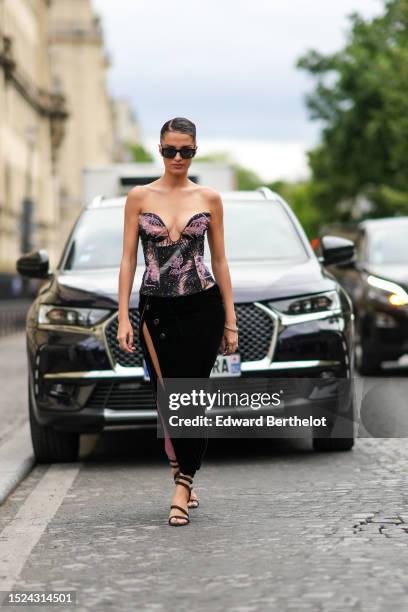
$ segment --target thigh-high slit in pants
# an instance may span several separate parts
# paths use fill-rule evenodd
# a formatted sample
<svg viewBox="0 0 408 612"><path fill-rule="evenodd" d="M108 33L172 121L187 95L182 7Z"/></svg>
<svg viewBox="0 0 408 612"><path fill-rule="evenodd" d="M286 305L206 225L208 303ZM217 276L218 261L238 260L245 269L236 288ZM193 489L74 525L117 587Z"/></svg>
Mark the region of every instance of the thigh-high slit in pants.
<svg viewBox="0 0 408 612"><path fill-rule="evenodd" d="M217 283L208 289L182 296L158 296L139 293L139 339L153 388L159 417L162 418L157 399L157 386L159 378L208 378L215 361L222 339L225 321L225 312L221 293ZM164 449L169 459L178 460L181 472L193 476L200 467L208 444L208 437L198 438L170 437L164 427Z"/></svg>

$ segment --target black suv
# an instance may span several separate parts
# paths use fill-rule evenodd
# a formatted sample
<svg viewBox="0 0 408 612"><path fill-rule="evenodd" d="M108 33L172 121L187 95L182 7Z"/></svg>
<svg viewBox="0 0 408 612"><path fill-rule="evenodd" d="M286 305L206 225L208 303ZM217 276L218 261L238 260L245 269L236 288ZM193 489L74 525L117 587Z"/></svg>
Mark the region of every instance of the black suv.
<svg viewBox="0 0 408 612"><path fill-rule="evenodd" d="M337 230L344 236L348 236L356 242L356 256L354 261L334 267L332 271L349 295L353 303L356 319L356 365L362 374L373 375L380 373L382 362L388 360L395 360L408 353L408 217L392 217L386 218L365 220L352 227L333 227L333 231Z"/></svg>
<svg viewBox="0 0 408 612"><path fill-rule="evenodd" d="M27 315L27 337L29 405L33 446L38 462L74 461L78 453L79 435L119 426L155 427L157 423L155 399L143 365L143 357L138 340L138 291L144 266L142 250L139 245L137 269L129 306L131 319L134 325L136 353L130 354L121 351L117 342L118 273L122 251L124 197L106 199L98 196L78 217L67 241L56 269L50 273L47 253L42 250L23 255L17 260L17 271L24 276L45 279ZM279 195L264 187L252 191L221 192L224 204L226 252L231 272L237 320L240 329L239 360L230 371L224 370L226 376L297 378L316 380L351 378L353 369L353 317L351 301L334 277L323 266L350 260L354 255L354 244L342 238L327 236L323 239L323 257L317 258L301 226L290 208ZM352 406L348 410L350 426L343 437L313 436L314 448L320 450L344 450L353 447ZM214 375L219 375L223 357L220 352L213 370ZM206 244L206 256L210 266L209 248Z"/></svg>

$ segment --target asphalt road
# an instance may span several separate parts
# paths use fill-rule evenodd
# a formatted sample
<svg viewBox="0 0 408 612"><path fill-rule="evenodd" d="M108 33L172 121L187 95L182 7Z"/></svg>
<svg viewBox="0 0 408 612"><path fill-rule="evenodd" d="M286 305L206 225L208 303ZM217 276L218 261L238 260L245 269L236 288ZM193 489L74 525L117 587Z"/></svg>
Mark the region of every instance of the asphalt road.
<svg viewBox="0 0 408 612"><path fill-rule="evenodd" d="M79 463L36 466L0 507L0 590L70 590L76 592L77 606L55 606L60 610L187 611L342 611L405 611L408 606L407 563L408 541L408 450L405 437L372 438L381 428L375 414L391 412L393 425L404 423L403 375L397 385L386 387L392 376L364 381L362 409L368 425L350 452L326 454L312 452L310 440L211 440L203 467L196 475L195 484L201 507L190 510L191 524L177 529L166 525L173 486L162 448L162 439L130 430L84 437ZM9 355L2 368L3 390L0 406L1 425L0 445L21 426L26 414L25 344L19 334L0 342L0 356Z"/></svg>

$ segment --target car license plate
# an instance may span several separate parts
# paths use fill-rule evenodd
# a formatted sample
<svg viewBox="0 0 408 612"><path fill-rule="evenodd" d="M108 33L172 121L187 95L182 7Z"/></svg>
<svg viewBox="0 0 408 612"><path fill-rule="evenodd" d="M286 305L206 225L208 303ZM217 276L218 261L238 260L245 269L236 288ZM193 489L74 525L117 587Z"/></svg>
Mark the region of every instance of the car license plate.
<svg viewBox="0 0 408 612"><path fill-rule="evenodd" d="M211 372L210 377L222 377L237 376L241 376L241 367L240 354L236 353L238 354L224 355L218 354Z"/></svg>
<svg viewBox="0 0 408 612"><path fill-rule="evenodd" d="M211 372L210 377L217 377L241 376L241 369L240 354L233 354L231 355L217 355L217 357ZM143 368L144 372L143 379L146 381L150 381L150 376L146 364L145 359L143 359Z"/></svg>

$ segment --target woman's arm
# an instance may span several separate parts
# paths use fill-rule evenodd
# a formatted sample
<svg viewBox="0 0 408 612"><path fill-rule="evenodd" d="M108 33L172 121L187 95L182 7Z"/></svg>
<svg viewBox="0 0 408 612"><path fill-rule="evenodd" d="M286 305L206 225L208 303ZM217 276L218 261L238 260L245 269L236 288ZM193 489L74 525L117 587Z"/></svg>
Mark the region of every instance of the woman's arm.
<svg viewBox="0 0 408 612"><path fill-rule="evenodd" d="M143 194L143 189L139 188L133 188L128 194L124 209L123 248L119 274L118 299L119 300L118 313L119 324L117 338L121 349L132 354L135 350L133 346L133 329L129 317L129 302L135 276L137 261L137 253L139 238L139 231L138 222Z"/></svg>
<svg viewBox="0 0 408 612"><path fill-rule="evenodd" d="M236 327L236 317L233 298L231 278L225 252L223 217L223 206L220 194L214 190L208 189L208 196L210 200L211 219L208 230L208 239L211 255L211 265L214 277L220 288L224 305L225 313L225 324L234 328ZM232 330L225 329L223 345L229 345L229 352L234 352L238 345L238 334Z"/></svg>

